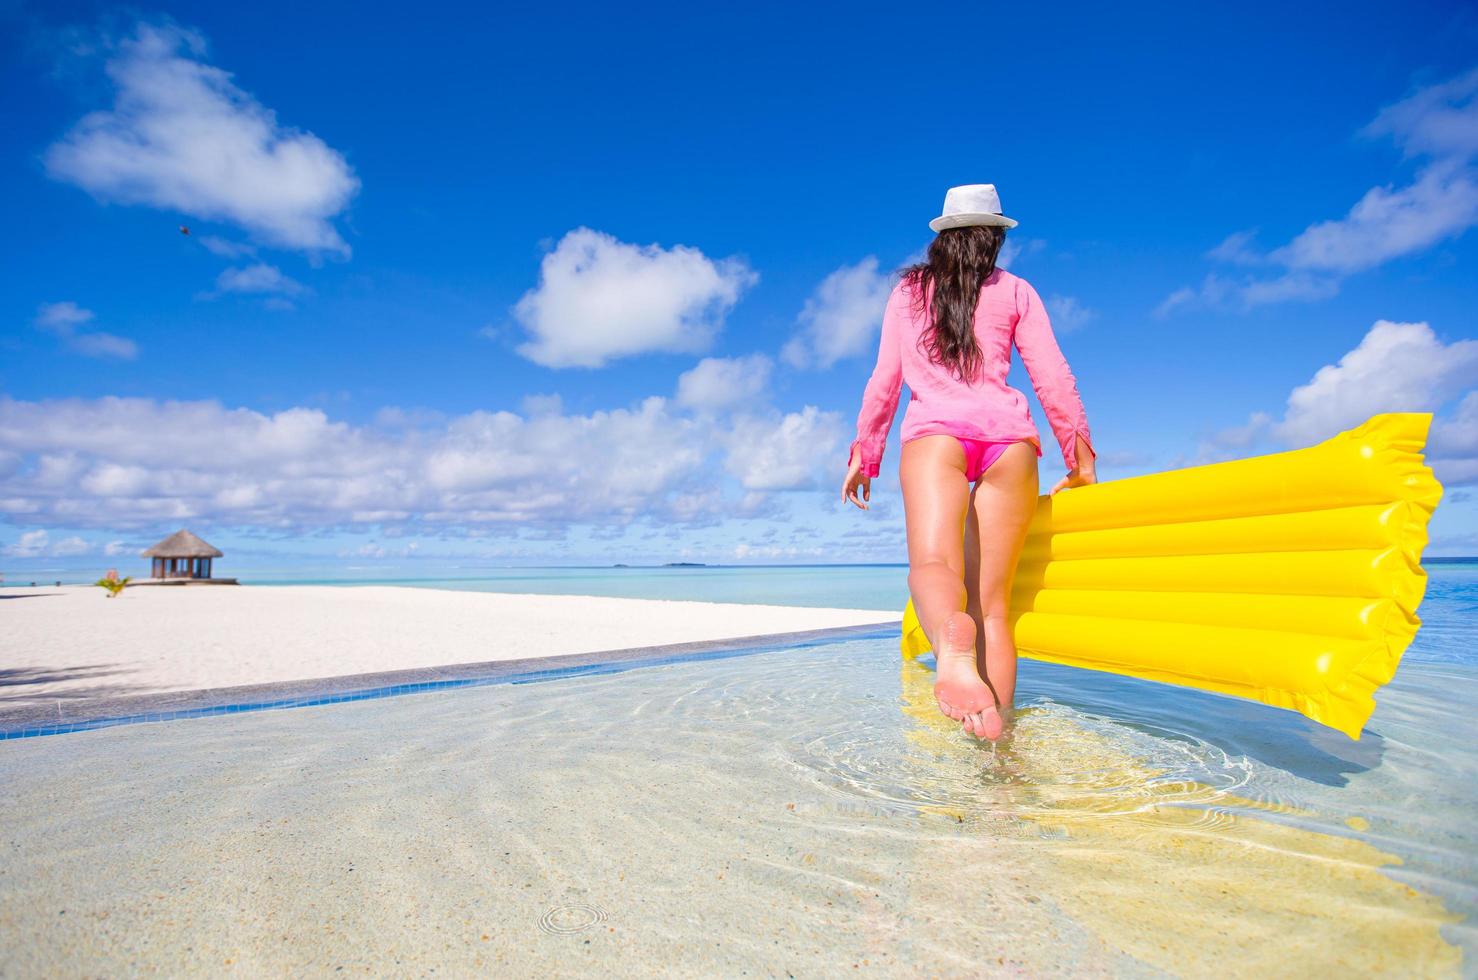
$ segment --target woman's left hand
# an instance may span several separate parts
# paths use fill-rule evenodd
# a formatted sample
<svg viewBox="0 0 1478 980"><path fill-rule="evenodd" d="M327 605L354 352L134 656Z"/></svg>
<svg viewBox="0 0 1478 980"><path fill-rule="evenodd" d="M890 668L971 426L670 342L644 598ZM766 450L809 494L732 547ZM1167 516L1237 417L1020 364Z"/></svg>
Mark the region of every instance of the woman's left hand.
<svg viewBox="0 0 1478 980"><path fill-rule="evenodd" d="M1096 453L1089 443L1084 433L1080 432L1076 434L1074 448L1075 461L1077 465L1051 488L1049 495L1055 495L1058 491L1066 488L1090 485L1096 483Z"/></svg>
<svg viewBox="0 0 1478 980"><path fill-rule="evenodd" d="M1066 488L1090 485L1097 482L1095 469L1091 466L1076 468L1060 480L1051 489L1049 495L1055 495L1058 491Z"/></svg>

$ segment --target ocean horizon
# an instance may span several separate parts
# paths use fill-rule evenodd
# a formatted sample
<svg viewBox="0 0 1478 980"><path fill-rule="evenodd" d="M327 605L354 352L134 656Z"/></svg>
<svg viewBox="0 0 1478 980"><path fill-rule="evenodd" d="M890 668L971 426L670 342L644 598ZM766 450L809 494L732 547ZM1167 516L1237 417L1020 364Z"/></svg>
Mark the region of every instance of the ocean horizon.
<svg viewBox="0 0 1478 980"><path fill-rule="evenodd" d="M410 574L357 574L351 569L314 569L311 575L297 569L246 571L238 573L241 586L343 587L389 586L438 590L547 595L584 595L617 598L831 608L897 610L900 614L909 597L906 563L836 563L791 565L719 565L715 564L523 566ZM0 590L55 585L90 585L96 578L66 575L50 578L5 579ZM1478 565L1478 556L1424 558L1423 565L1456 569Z"/></svg>

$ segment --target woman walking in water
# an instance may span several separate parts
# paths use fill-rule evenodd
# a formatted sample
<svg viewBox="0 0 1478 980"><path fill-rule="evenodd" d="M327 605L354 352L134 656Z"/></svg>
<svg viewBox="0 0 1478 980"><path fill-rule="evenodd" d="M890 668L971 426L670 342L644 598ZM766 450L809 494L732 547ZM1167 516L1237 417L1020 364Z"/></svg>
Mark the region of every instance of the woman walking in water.
<svg viewBox="0 0 1478 980"><path fill-rule="evenodd" d="M877 365L866 387L842 497L865 511L904 382L911 392L903 423L900 474L905 510L910 590L918 619L936 655L937 675L934 691L940 710L976 737L997 739L1014 698L1017 654L1007 615L1012 581L1039 492L1037 459L1043 452L1024 394L1006 384L1013 344L1020 354L1061 450L1068 472L1050 491L1096 483L1094 449L1076 381L1059 348L1039 296L1029 283L995 266L1006 232L1017 223L1003 215L994 185L951 187L941 215L929 224L937 234L923 262L908 268L886 302Z"/></svg>

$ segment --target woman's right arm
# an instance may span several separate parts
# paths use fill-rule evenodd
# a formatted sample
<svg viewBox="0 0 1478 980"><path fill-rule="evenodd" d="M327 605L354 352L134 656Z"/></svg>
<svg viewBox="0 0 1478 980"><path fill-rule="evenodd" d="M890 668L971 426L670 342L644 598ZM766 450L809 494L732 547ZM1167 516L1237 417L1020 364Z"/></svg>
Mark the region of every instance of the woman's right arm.
<svg viewBox="0 0 1478 980"><path fill-rule="evenodd" d="M908 300L904 286L898 285L891 293L884 312L877 361L864 392L857 423L857 434L850 451L849 466L859 466L863 476L870 478L878 476L887 439L896 411L902 384L902 372L900 342L902 322L906 314Z"/></svg>
<svg viewBox="0 0 1478 980"><path fill-rule="evenodd" d="M1096 452L1092 447L1090 430L1075 378L1057 342L1044 306L1035 289L1027 282L1018 278L1016 288L1018 319L1013 332L1013 339L1056 438L1061 448L1068 475L1052 489L1052 493L1065 486L1078 486L1096 482Z"/></svg>

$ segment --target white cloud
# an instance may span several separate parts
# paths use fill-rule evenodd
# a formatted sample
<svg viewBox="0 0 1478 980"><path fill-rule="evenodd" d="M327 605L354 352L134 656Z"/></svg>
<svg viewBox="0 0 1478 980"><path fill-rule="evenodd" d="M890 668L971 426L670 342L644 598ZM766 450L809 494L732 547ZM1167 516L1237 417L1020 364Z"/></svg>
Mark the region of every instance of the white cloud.
<svg viewBox="0 0 1478 980"><path fill-rule="evenodd" d="M95 316L93 311L79 307L75 302L69 301L42 304L34 321L38 327L63 336L70 336L76 327L93 320Z"/></svg>
<svg viewBox="0 0 1478 980"><path fill-rule="evenodd" d="M677 403L685 407L702 411L715 411L762 399L767 387L772 367L772 361L762 353L736 358L706 358L679 377L676 396Z"/></svg>
<svg viewBox="0 0 1478 980"><path fill-rule="evenodd" d="M389 548L373 540L355 548L341 550L338 557L349 558L365 558L372 559L399 558L403 559L417 556L420 552L419 542L411 542L399 547Z"/></svg>
<svg viewBox="0 0 1478 980"><path fill-rule="evenodd" d="M1265 412L1258 411L1251 414L1245 424L1226 428L1214 434L1211 438L1209 445L1203 445L1201 462L1227 457L1227 450L1244 451L1249 449L1259 441L1267 437L1274 423L1273 417ZM1240 456L1246 452L1239 452Z"/></svg>
<svg viewBox="0 0 1478 980"><path fill-rule="evenodd" d="M862 356L872 352L893 283L892 272L880 272L878 258L869 256L854 265L841 267L828 275L806 301L798 319L799 331L782 349L781 358L793 366L825 369L846 358Z"/></svg>
<svg viewBox="0 0 1478 980"><path fill-rule="evenodd" d="M1200 288L1184 287L1173 292L1156 310L1160 317L1186 307L1236 305L1245 309L1276 302L1323 299L1336 293L1343 278L1428 249L1478 224L1478 172L1472 161L1478 150L1478 72L1478 68L1450 81L1425 87L1407 98L1382 110L1362 132L1365 136L1390 138L1410 157L1428 158L1409 184L1371 187L1343 217L1314 223L1285 244L1264 253L1255 249L1253 231L1236 232L1207 254L1216 261L1247 266L1274 266L1283 271L1269 280L1249 276L1237 283L1211 275Z"/></svg>
<svg viewBox="0 0 1478 980"><path fill-rule="evenodd" d="M34 402L0 398L0 456L14 461L0 470L0 517L22 525L153 533L164 523L201 522L217 526L280 529L327 528L506 528L509 532L650 520L671 524L708 521L762 504L746 490L764 493L814 486L819 469L839 467L840 419L811 407L789 415L753 415L724 422L707 413L687 414L666 399L653 397L627 408L568 415L553 398L530 402L523 412L476 412L451 418L390 412L370 424L350 425L315 409L297 408L269 414L204 402L171 402L137 398L68 399Z"/></svg>
<svg viewBox="0 0 1478 980"><path fill-rule="evenodd" d="M1046 298L1044 302L1053 326L1063 332L1070 332L1080 328L1098 316L1096 311L1086 306L1072 296L1053 295Z"/></svg>
<svg viewBox="0 0 1478 980"><path fill-rule="evenodd" d="M332 222L345 209L360 185L344 157L313 134L281 126L274 113L236 85L230 74L203 61L205 42L199 34L169 25L139 24L133 35L111 46L105 72L116 90L113 107L89 113L45 153L45 166L50 177L80 186L99 199L179 211L202 219L232 222L264 242L288 248L348 255L350 250Z"/></svg>
<svg viewBox="0 0 1478 980"><path fill-rule="evenodd" d="M131 361L137 357L138 349L136 341L105 332L93 332L75 335L69 341L69 346L77 352L89 357L114 358Z"/></svg>
<svg viewBox="0 0 1478 980"><path fill-rule="evenodd" d="M219 275L216 282L217 291L225 293L266 294L299 295L307 290L303 284L283 274L278 267L263 262L246 267L225 269Z"/></svg>
<svg viewBox="0 0 1478 980"><path fill-rule="evenodd" d="M0 550L0 554L16 558L59 557L74 557L91 553L95 550L93 545L81 537L73 535L54 542L50 540L49 533L43 529L22 533L17 542Z"/></svg>
<svg viewBox="0 0 1478 980"><path fill-rule="evenodd" d="M710 259L697 249L681 245L668 249L624 243L609 235L584 227L570 231L542 261L539 286L525 294L514 309L514 316L532 338L517 349L527 359L549 367L599 367L614 359L650 352L700 352L708 347L741 294L759 278L741 258Z"/></svg>
<svg viewBox="0 0 1478 980"><path fill-rule="evenodd" d="M1313 301L1330 297L1338 292L1339 284L1336 279L1294 272L1269 280L1246 280L1238 289L1243 310L1285 301Z"/></svg>
<svg viewBox="0 0 1478 980"><path fill-rule="evenodd" d="M824 412L813 406L806 406L802 411L772 416L738 416L725 439L729 450L724 464L746 490L764 491L810 489L818 486L823 473L837 470L841 463L842 422L838 412Z"/></svg>
<svg viewBox="0 0 1478 980"><path fill-rule="evenodd" d="M35 530L22 533L16 543L5 547L5 555L22 558L39 557L45 553L49 537L48 532L44 530Z"/></svg>
<svg viewBox="0 0 1478 980"><path fill-rule="evenodd" d="M820 558L828 554L829 549L818 546L803 548L797 546L767 545L753 545L742 542L734 546L732 553L733 558L740 561L769 560L773 561Z"/></svg>
<svg viewBox="0 0 1478 980"><path fill-rule="evenodd" d="M1379 186L1368 191L1343 218L1314 224L1285 245L1271 252L1269 258L1291 269L1340 274L1362 271L1420 250L1461 233L1478 221L1478 182L1470 169L1451 160L1427 167L1413 183L1399 188Z"/></svg>
<svg viewBox="0 0 1478 980"><path fill-rule="evenodd" d="M1320 368L1308 382L1294 388L1288 396L1281 420L1266 412L1254 412L1245 424L1219 432L1201 447L1198 463L1244 455L1264 439L1291 448L1312 445L1359 424L1375 414L1390 412L1436 412L1460 397L1456 410L1447 418L1435 418L1429 441L1429 461L1444 482L1459 483L1478 481L1478 390L1478 340L1467 339L1444 343L1426 323L1376 322L1359 343L1336 363Z"/></svg>
<svg viewBox="0 0 1478 980"><path fill-rule="evenodd" d="M1260 279L1250 276L1235 280L1212 273L1208 274L1199 287L1184 287L1171 293L1154 311L1156 317L1163 318L1182 308L1209 308L1213 309L1236 308L1244 311L1265 305L1292 300L1312 301L1329 297L1338 292L1338 280L1330 277L1291 272L1272 279Z"/></svg>
<svg viewBox="0 0 1478 980"><path fill-rule="evenodd" d="M58 557L71 557L90 553L93 549L92 545L84 539L78 536L70 536L56 543L51 549L51 555Z"/></svg>
<svg viewBox="0 0 1478 980"><path fill-rule="evenodd" d="M1207 253L1207 257L1222 262L1245 265L1258 265L1267 263L1267 258L1253 250L1250 246L1256 234L1256 230L1245 230L1231 234L1218 245Z"/></svg>
<svg viewBox="0 0 1478 980"><path fill-rule="evenodd" d="M1424 87L1405 99L1382 110L1363 132L1368 136L1393 138L1408 155L1424 155L1435 157L1471 158L1478 153L1478 67L1448 81Z"/></svg>
<svg viewBox="0 0 1478 980"><path fill-rule="evenodd" d="M1404 323L1377 321L1358 345L1335 364L1320 368L1309 382L1294 389L1289 396L1284 419L1273 427L1274 434L1288 445L1307 445L1325 439L1380 412L1432 411L1465 389L1478 384L1478 340L1459 340L1447 345L1440 341L1427 323Z"/></svg>
<svg viewBox="0 0 1478 980"><path fill-rule="evenodd" d="M1018 243L1008 238L1002 245L997 257L997 266L1008 270L1021 254L1021 248Z"/></svg>
<svg viewBox="0 0 1478 980"><path fill-rule="evenodd" d="M82 308L72 301L42 304L34 321L37 327L62 339L68 348L85 356L129 360L136 358L138 351L137 344L132 340L101 331L81 332L76 328L95 319L93 311Z"/></svg>
<svg viewBox="0 0 1478 980"><path fill-rule="evenodd" d="M1429 442L1429 462L1447 485L1478 484L1478 390L1468 392L1448 419L1436 419Z"/></svg>
<svg viewBox="0 0 1478 980"><path fill-rule="evenodd" d="M1167 296L1156 308L1154 312L1155 317L1163 318L1172 314L1179 310L1203 305L1216 305L1224 294L1223 279L1213 274L1208 274L1200 287L1187 286L1179 288Z"/></svg>
<svg viewBox="0 0 1478 980"><path fill-rule="evenodd" d="M531 418L557 417L563 414L563 397L557 393L539 394L525 396L520 403L520 408L524 415Z"/></svg>
<svg viewBox="0 0 1478 980"><path fill-rule="evenodd" d="M1044 240L1038 239L1023 239L1008 235L1007 239L1003 244L997 258L997 266L1003 269L1011 269L1020 259L1043 250L1046 244Z"/></svg>
<svg viewBox="0 0 1478 980"><path fill-rule="evenodd" d="M1450 418L1435 422L1430 442L1434 451L1447 455L1469 455L1478 458L1478 390L1466 394Z"/></svg>

